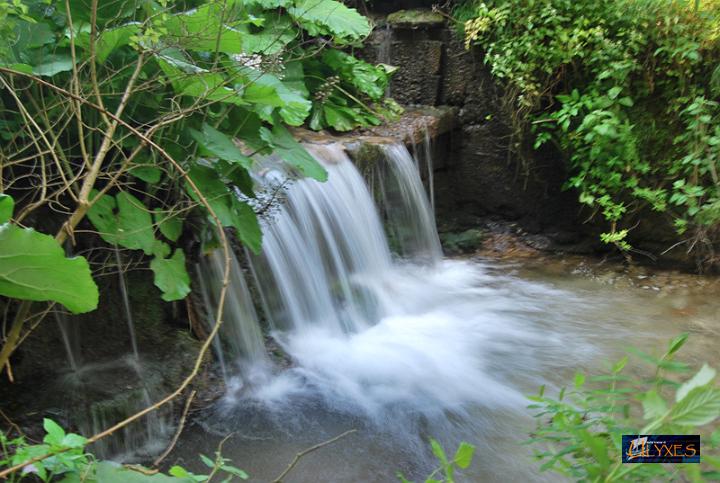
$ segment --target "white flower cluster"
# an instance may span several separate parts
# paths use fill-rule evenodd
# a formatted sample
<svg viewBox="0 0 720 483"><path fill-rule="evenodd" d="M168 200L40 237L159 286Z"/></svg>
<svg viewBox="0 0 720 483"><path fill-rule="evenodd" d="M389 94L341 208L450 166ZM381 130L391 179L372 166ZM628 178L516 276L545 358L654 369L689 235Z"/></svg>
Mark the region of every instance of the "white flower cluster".
<svg viewBox="0 0 720 483"><path fill-rule="evenodd" d="M252 55L244 54L235 54L232 59L246 67L255 68L260 68L263 61L262 55L256 54L250 54Z"/></svg>

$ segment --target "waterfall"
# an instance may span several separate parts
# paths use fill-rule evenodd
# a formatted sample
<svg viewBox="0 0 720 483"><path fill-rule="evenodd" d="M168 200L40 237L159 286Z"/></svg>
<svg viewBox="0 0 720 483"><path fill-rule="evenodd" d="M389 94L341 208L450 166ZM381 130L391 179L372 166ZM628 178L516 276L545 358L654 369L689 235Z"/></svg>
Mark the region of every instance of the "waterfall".
<svg viewBox="0 0 720 483"><path fill-rule="evenodd" d="M418 161L412 157L404 145L397 143L382 146L387 159L375 166L372 174L375 195L384 220L390 244L397 253L404 258L434 264L442 258L442 251L436 228L433 212L420 176Z"/></svg>
<svg viewBox="0 0 720 483"><path fill-rule="evenodd" d="M321 326L339 333L356 332L372 324L377 317L377 303L364 286L364 281L377 276L391 267L391 256L380 219L364 180L339 144L326 145L309 145L308 150L328 169L329 177L325 184L309 179L296 180L287 190L287 199L275 218L264 223L262 255L252 259L262 297L267 303L268 316L273 328L277 330L298 329L310 326ZM279 165L264 169L262 177L269 183L276 183L288 175Z"/></svg>
<svg viewBox="0 0 720 483"><path fill-rule="evenodd" d="M378 51L378 62L382 64L392 65L392 47L393 31L391 26L388 22L385 26L381 42ZM389 82L385 92L386 97L391 97L391 83Z"/></svg>
<svg viewBox="0 0 720 483"><path fill-rule="evenodd" d="M139 360L139 355L132 312L128 293L126 277L122 264L122 260L120 251L117 244L114 249L118 272L120 290L123 302L130 340L133 353L136 360Z"/></svg>
<svg viewBox="0 0 720 483"><path fill-rule="evenodd" d="M260 370L268 365L268 361L259 321L243 272L235 255L231 252L230 267L230 283L226 296L223 311L223 325L221 329L221 337L214 340L214 346L226 382L233 372L227 368L227 360L235 361L241 369L245 369L245 376L251 370ZM208 319L214 324L224 272L225 262L222 250L216 250L202 258L198 265L201 295L208 312ZM225 343L226 347L222 345L221 340Z"/></svg>
<svg viewBox="0 0 720 483"><path fill-rule="evenodd" d="M79 332L76 324L69 319L66 313L58 310L53 312L58 326L66 353L69 365L72 371L77 371L81 363L80 345Z"/></svg>
<svg viewBox="0 0 720 483"><path fill-rule="evenodd" d="M435 204L434 181L434 167L432 155L432 140L427 123L423 123L423 151L426 170L427 174L428 192L428 196L430 201L430 205L433 216L435 213Z"/></svg>
<svg viewBox="0 0 720 483"><path fill-rule="evenodd" d="M367 183L339 143L328 144L309 144L305 147L328 170L328 180L322 183L311 179L297 179L279 159L268 157L256 168L255 178L260 187L270 188L287 184L286 198L273 217L263 221L263 247L260 255L247 254L249 273L257 288L257 299L275 336L282 341L288 333L319 328L333 334L361 333L395 310L395 304L376 288L394 268L393 255L432 265L440 260L442 254L433 216L415 161L403 144L391 144L381 147L385 158L378 161L371 178L377 186L372 194ZM225 381L239 371L228 367L228 361L234 361L246 378L250 367L269 366L259 322L243 271L233 254L231 266L231 283L226 302L221 340L214 343ZM221 253L217 251L202 259L198 267L201 293L212 319L216 306L224 267Z"/></svg>

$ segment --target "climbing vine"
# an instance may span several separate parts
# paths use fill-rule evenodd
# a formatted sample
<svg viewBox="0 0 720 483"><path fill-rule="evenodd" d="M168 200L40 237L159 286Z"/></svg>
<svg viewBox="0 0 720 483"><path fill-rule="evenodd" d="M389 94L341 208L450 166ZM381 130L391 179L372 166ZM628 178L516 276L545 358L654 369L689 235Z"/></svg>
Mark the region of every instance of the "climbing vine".
<svg viewBox="0 0 720 483"><path fill-rule="evenodd" d="M552 141L564 151L571 173L565 187L578 189L580 201L593 209L611 226L602 239L624 250L632 250L629 241L638 216L645 216L650 210L668 215L676 229L679 242L711 264L719 261L717 246L720 235L720 59L720 4L715 1L692 2L645 0L580 1L474 0L461 2L454 13L462 22L467 47L479 45L494 76L506 82L517 136L533 138L535 148Z"/></svg>

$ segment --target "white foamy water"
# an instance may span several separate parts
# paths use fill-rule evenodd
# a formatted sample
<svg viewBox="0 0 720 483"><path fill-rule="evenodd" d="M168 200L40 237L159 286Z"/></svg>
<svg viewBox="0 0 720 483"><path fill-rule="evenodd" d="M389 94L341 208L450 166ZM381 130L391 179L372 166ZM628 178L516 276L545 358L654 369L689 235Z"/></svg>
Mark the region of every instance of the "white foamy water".
<svg viewBox="0 0 720 483"><path fill-rule="evenodd" d="M426 440L434 437L452 450L462 439L479 445L479 474L486 480L502 481L509 473L522 480L533 479L534 466L517 449L517 443L526 437L529 421L526 395L542 384L548 385L596 359L599 339L593 314L603 303L594 297L515 277L478 261L442 260L434 219L415 162L401 144L384 147L386 158L375 168L372 192L339 145L309 146L330 174L326 183L305 179L292 181L277 216L265 223L262 255L250 258L247 273L234 266L234 278L248 277L255 285L274 339L289 360L290 367L267 369L267 358L242 353L243 344L235 343L243 370L227 379L229 392L203 424L210 435L237 434L230 450L242 460L235 461L264 482L298 450L353 427L360 431L334 447L324 466L302 471L287 481L390 481L397 469L416 479L425 476L435 465ZM231 337L258 342L256 316L233 309ZM257 181L277 186L292 176L275 160L270 160L258 170ZM242 292L237 300L248 300L249 293L242 280L234 290ZM501 461L512 467L503 473ZM192 447L210 443L208 437Z"/></svg>

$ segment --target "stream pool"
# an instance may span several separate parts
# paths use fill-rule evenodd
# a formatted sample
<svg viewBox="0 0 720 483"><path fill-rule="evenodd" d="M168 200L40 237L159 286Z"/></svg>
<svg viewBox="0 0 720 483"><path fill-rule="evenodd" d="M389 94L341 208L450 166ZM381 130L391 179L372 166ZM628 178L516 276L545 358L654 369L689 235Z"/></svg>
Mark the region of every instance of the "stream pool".
<svg viewBox="0 0 720 483"><path fill-rule="evenodd" d="M392 482L400 471L409 479L422 481L436 466L426 439L433 437L451 452L461 440L477 445L475 460L459 481L558 481L556 474L540 474L527 446L521 445L534 425L525 397L544 383L551 393L571 381L576 370L601 374L609 363L622 357L625 347L636 346L647 352L662 352L668 340L686 330L692 334L679 359L697 364L705 361L718 368L720 361L720 281L713 278L603 264L595 260L538 256L509 260L482 258L443 261L435 267L400 264L378 279L359 281L397 310L370 327L350 335L321 329L277 333L278 342L294 362L290 369L262 372L193 418L167 463L198 469L197 453L212 455L223 439L222 454L249 473L252 481L271 481L285 469L296 453L349 430L356 431L303 457L283 482ZM649 369L633 358L625 371L640 374Z"/></svg>

